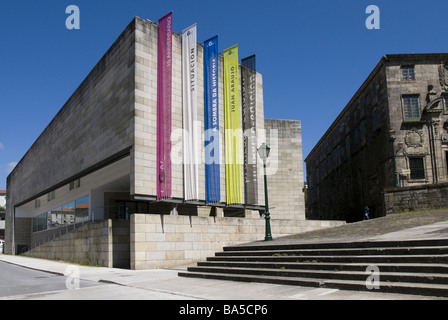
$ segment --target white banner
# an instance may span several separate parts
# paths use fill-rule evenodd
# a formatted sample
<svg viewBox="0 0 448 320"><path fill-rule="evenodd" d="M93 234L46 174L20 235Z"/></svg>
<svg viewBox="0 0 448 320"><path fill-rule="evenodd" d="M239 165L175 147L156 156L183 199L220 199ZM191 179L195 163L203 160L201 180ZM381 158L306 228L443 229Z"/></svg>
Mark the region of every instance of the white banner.
<svg viewBox="0 0 448 320"><path fill-rule="evenodd" d="M197 31L196 24L182 31L182 59L183 91L183 144L184 166L184 184L185 200L199 200L198 163L198 145L199 141L196 127L197 119Z"/></svg>

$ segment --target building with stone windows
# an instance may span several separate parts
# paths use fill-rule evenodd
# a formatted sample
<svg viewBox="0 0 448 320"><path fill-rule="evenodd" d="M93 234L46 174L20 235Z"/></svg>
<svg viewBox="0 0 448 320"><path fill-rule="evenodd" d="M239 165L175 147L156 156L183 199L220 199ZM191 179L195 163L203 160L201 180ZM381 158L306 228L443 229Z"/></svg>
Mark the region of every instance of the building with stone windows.
<svg viewBox="0 0 448 320"><path fill-rule="evenodd" d="M172 149L171 177L172 195L159 199L157 192L157 153L158 31L159 27L156 23L135 17L66 103L7 178L6 252L52 259L91 263L99 265L137 269L166 267L189 263L202 259L227 245L264 239L264 198L263 165L259 158L255 161L256 175L252 179L251 201L245 189L249 178L246 174L247 160L241 159L241 169L243 202L229 204L226 198L227 188L233 188L226 180L225 144L220 144L220 178L217 182L220 187L221 199L211 203L207 201L205 161L198 161L199 198L191 200L185 197L182 129L183 125L182 38L179 34L172 34L171 131ZM266 141L271 146L271 154L267 161L273 237L336 225L334 222L306 221L304 211L301 127L299 121L264 119L262 74L254 73L252 89L256 87L256 96L250 97L257 115L250 120L256 124L257 146ZM197 43L198 132L204 132L204 46ZM219 88L220 139L224 139L224 94L223 57L219 56L219 75L217 83ZM247 147L245 136L241 134L241 145ZM202 137L197 143L203 147L204 141ZM240 72L246 67L239 65Z"/></svg>
<svg viewBox="0 0 448 320"><path fill-rule="evenodd" d="M2 208L6 208L6 190L0 190L0 207Z"/></svg>
<svg viewBox="0 0 448 320"><path fill-rule="evenodd" d="M6 190L0 190L0 239L2 239L3 240L5 236L5 217L6 213L4 210L6 207ZM1 249L0 252L2 252Z"/></svg>
<svg viewBox="0 0 448 320"><path fill-rule="evenodd" d="M448 54L441 54L393 54L384 56L320 140L306 158L308 191L308 217L314 219L338 219L350 221L361 220L363 207L367 205L375 218L397 210L404 210L422 206L443 205L435 199L442 199L448 177ZM437 193L437 197L429 196L430 189Z"/></svg>

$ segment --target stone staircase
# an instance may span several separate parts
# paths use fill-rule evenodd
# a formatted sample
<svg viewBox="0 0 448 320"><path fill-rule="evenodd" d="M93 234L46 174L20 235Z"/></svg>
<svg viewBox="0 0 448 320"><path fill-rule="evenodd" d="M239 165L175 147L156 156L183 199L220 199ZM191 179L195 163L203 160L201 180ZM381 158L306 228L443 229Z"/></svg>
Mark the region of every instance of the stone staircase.
<svg viewBox="0 0 448 320"><path fill-rule="evenodd" d="M229 247L225 247L223 252L216 253L214 257L210 257L204 262L200 262L194 267L189 267L186 272L180 272L179 276L237 281L254 282L314 287L331 288L343 290L365 291L408 294L443 297L448 297L448 239L380 241L292 244L261 243Z"/></svg>

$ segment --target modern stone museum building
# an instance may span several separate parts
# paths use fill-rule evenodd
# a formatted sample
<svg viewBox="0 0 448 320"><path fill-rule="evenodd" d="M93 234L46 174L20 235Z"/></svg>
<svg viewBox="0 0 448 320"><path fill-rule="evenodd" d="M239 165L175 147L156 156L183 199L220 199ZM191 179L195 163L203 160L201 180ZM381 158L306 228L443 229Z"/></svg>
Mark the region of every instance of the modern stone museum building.
<svg viewBox="0 0 448 320"><path fill-rule="evenodd" d="M299 121L264 119L262 75L254 71L252 65L237 64L226 71L228 55L237 53L235 47L217 56L209 65L208 41L203 45L193 40L191 49L183 48L193 30L179 34L169 33L172 15L159 24L135 17L38 138L8 177L7 192L6 253L92 263L98 265L139 269L174 266L200 260L227 245L264 239L264 195L263 164L255 151L265 141L272 147L267 166L273 237L301 232L339 224L327 221L306 221L303 188L301 125ZM228 137L228 121L234 115L233 124L242 131L233 130ZM232 154L238 160L232 162L228 152L230 147L240 151ZM214 139L206 135L209 124L216 126L211 129ZM186 80L185 71L195 71ZM188 161L187 155L199 161ZM245 77L248 67L253 72ZM209 72L213 73L212 78L205 78ZM190 101L195 101L190 111Z"/></svg>
<svg viewBox="0 0 448 320"><path fill-rule="evenodd" d="M382 216L390 212L435 206L447 206L448 158L448 54L394 54L384 56L314 148L306 158L308 190L308 217L315 219L336 219L353 221L361 219L363 207L367 205L374 217Z"/></svg>

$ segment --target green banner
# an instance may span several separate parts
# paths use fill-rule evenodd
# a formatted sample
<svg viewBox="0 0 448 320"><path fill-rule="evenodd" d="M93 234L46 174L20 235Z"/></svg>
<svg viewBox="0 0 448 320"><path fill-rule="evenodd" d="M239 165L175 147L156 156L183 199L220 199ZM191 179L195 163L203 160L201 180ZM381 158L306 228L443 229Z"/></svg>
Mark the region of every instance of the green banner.
<svg viewBox="0 0 448 320"><path fill-rule="evenodd" d="M242 203L242 164L241 127L240 96L238 46L236 45L224 51L224 85L225 107L225 147L226 169L226 184L227 204L237 204Z"/></svg>

